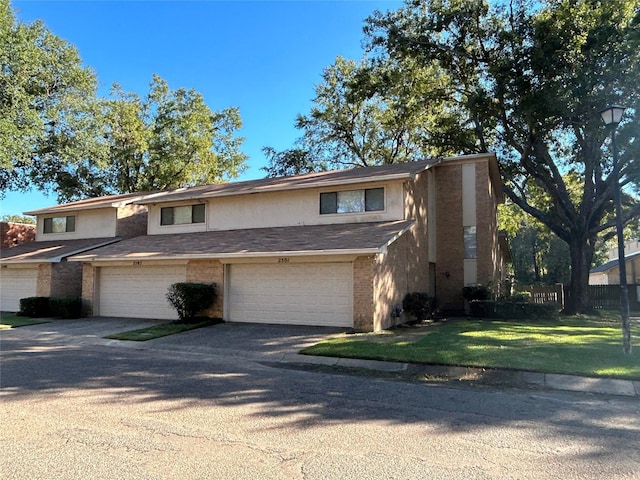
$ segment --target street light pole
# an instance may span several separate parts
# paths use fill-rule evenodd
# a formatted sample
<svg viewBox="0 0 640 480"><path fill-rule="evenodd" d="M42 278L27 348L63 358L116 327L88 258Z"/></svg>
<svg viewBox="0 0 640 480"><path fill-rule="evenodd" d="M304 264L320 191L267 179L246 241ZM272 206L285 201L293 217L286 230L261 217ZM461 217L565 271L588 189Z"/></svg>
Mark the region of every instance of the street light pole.
<svg viewBox="0 0 640 480"><path fill-rule="evenodd" d="M627 284L623 229L621 198L620 175L620 166L618 160L618 152L616 140L616 129L621 119L624 112L624 107L614 105L610 105L600 112L605 124L611 128L611 140L613 163L614 200L616 220L616 228L618 248L618 260L620 283L620 302L621 318L623 341L623 352L628 355L632 353L628 291Z"/></svg>

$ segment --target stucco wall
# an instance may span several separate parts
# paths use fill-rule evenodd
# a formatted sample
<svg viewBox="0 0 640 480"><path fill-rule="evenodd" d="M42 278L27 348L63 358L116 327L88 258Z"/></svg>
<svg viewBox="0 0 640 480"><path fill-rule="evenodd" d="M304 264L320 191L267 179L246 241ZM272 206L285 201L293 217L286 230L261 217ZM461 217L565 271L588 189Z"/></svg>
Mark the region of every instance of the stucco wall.
<svg viewBox="0 0 640 480"><path fill-rule="evenodd" d="M69 240L73 239L94 238L112 237L116 236L116 217L117 213L115 208L108 208L104 209L100 209L81 211L75 212L75 232L53 233L43 234L44 218L63 216L69 216L60 214L52 215L42 215L37 217L37 228L36 241L58 240L62 239Z"/></svg>
<svg viewBox="0 0 640 480"><path fill-rule="evenodd" d="M182 202L174 204L161 204L149 205L149 234L179 233L212 230L224 230L304 225L368 222L399 220L404 218L403 193L402 181L381 183L377 182L329 188L251 194L212 198L206 202L206 224L195 224L160 226L160 211L162 207L193 204L195 202ZM385 210L377 212L320 215L319 210L319 199L322 192L365 189L385 187Z"/></svg>

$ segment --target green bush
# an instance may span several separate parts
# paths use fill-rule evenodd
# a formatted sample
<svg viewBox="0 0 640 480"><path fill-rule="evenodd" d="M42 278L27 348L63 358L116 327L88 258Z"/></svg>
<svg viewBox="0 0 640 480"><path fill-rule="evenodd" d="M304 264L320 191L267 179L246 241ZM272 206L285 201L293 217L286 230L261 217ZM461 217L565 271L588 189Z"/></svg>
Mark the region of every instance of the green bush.
<svg viewBox="0 0 640 480"><path fill-rule="evenodd" d="M51 297L49 300L49 306L51 314L54 316L70 319L71 318L80 318L82 313L82 300L78 297Z"/></svg>
<svg viewBox="0 0 640 480"><path fill-rule="evenodd" d="M195 318L198 313L210 307L214 303L216 293L215 284L195 283L175 283L170 286L166 296L169 302L176 310L180 321Z"/></svg>
<svg viewBox="0 0 640 480"><path fill-rule="evenodd" d="M477 300L485 301L491 299L491 293L489 289L484 286L479 285L477 286L467 286L463 288L463 296L466 300L470 301Z"/></svg>
<svg viewBox="0 0 640 480"><path fill-rule="evenodd" d="M509 301L513 302L520 303L530 302L531 298L531 293L527 292L517 292L508 297Z"/></svg>
<svg viewBox="0 0 640 480"><path fill-rule="evenodd" d="M49 297L28 297L20 299L20 310L19 314L23 316L34 318L45 317L49 315Z"/></svg>
<svg viewBox="0 0 640 480"><path fill-rule="evenodd" d="M433 311L434 301L428 294L420 292L414 292L412 293L407 293L403 300L402 304L404 311L412 316L418 321L426 319L430 317Z"/></svg>
<svg viewBox="0 0 640 480"><path fill-rule="evenodd" d="M496 309L494 301L482 300L473 300L469 302L470 311L472 316L478 318L496 318Z"/></svg>
<svg viewBox="0 0 640 480"><path fill-rule="evenodd" d="M469 303L472 317L483 318L512 319L549 319L556 318L560 309L557 303L548 303L540 304L524 302L504 301L498 301L500 302L481 300L474 300Z"/></svg>

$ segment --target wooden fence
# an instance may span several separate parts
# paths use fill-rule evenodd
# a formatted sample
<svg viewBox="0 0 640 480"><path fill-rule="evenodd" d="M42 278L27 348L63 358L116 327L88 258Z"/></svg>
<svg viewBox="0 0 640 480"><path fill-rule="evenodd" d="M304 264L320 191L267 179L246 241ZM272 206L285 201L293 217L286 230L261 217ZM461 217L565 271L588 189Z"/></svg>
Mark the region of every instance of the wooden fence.
<svg viewBox="0 0 640 480"><path fill-rule="evenodd" d="M616 309L620 308L620 285L589 285L589 296L593 308L598 309ZM532 302L538 303L554 302L564 306L564 299L566 298L568 287L561 284L545 285L522 286L518 290L530 293ZM640 285L632 284L628 286L630 310L635 311L640 311Z"/></svg>
<svg viewBox="0 0 640 480"><path fill-rule="evenodd" d="M534 285L521 287L517 290L528 292L531 296L531 303L545 303L554 302L564 306L564 291L563 284L556 284L554 285Z"/></svg>

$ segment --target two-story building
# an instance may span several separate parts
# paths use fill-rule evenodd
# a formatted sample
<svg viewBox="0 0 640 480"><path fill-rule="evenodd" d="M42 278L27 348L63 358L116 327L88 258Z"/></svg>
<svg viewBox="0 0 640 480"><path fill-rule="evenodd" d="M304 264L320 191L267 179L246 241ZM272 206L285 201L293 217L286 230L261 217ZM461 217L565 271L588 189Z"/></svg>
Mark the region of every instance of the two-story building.
<svg viewBox="0 0 640 480"><path fill-rule="evenodd" d="M481 154L434 160L316 173L297 176L201 186L146 196L133 202L148 209L147 234L76 254L69 260L83 263L82 294L89 315L173 319L177 316L166 300L167 287L176 282L204 282L217 284L217 299L208 314L230 321L298 324L350 327L360 330L379 330L403 321L395 315L406 293L420 291L434 296L442 309L461 311L464 305L462 293L465 285L487 284L499 280L504 271L497 228L497 204L503 201L502 186L494 154Z"/></svg>
<svg viewBox="0 0 640 480"><path fill-rule="evenodd" d="M133 194L115 195L89 199L23 213L30 215L35 215L37 219L35 241L21 244L10 248L3 248L0 253L0 311L19 311L19 299L36 296L81 296L82 288L82 268L80 264L66 261L70 256L126 238L145 234L147 226L147 210L145 206L132 203L143 198L142 194Z"/></svg>

